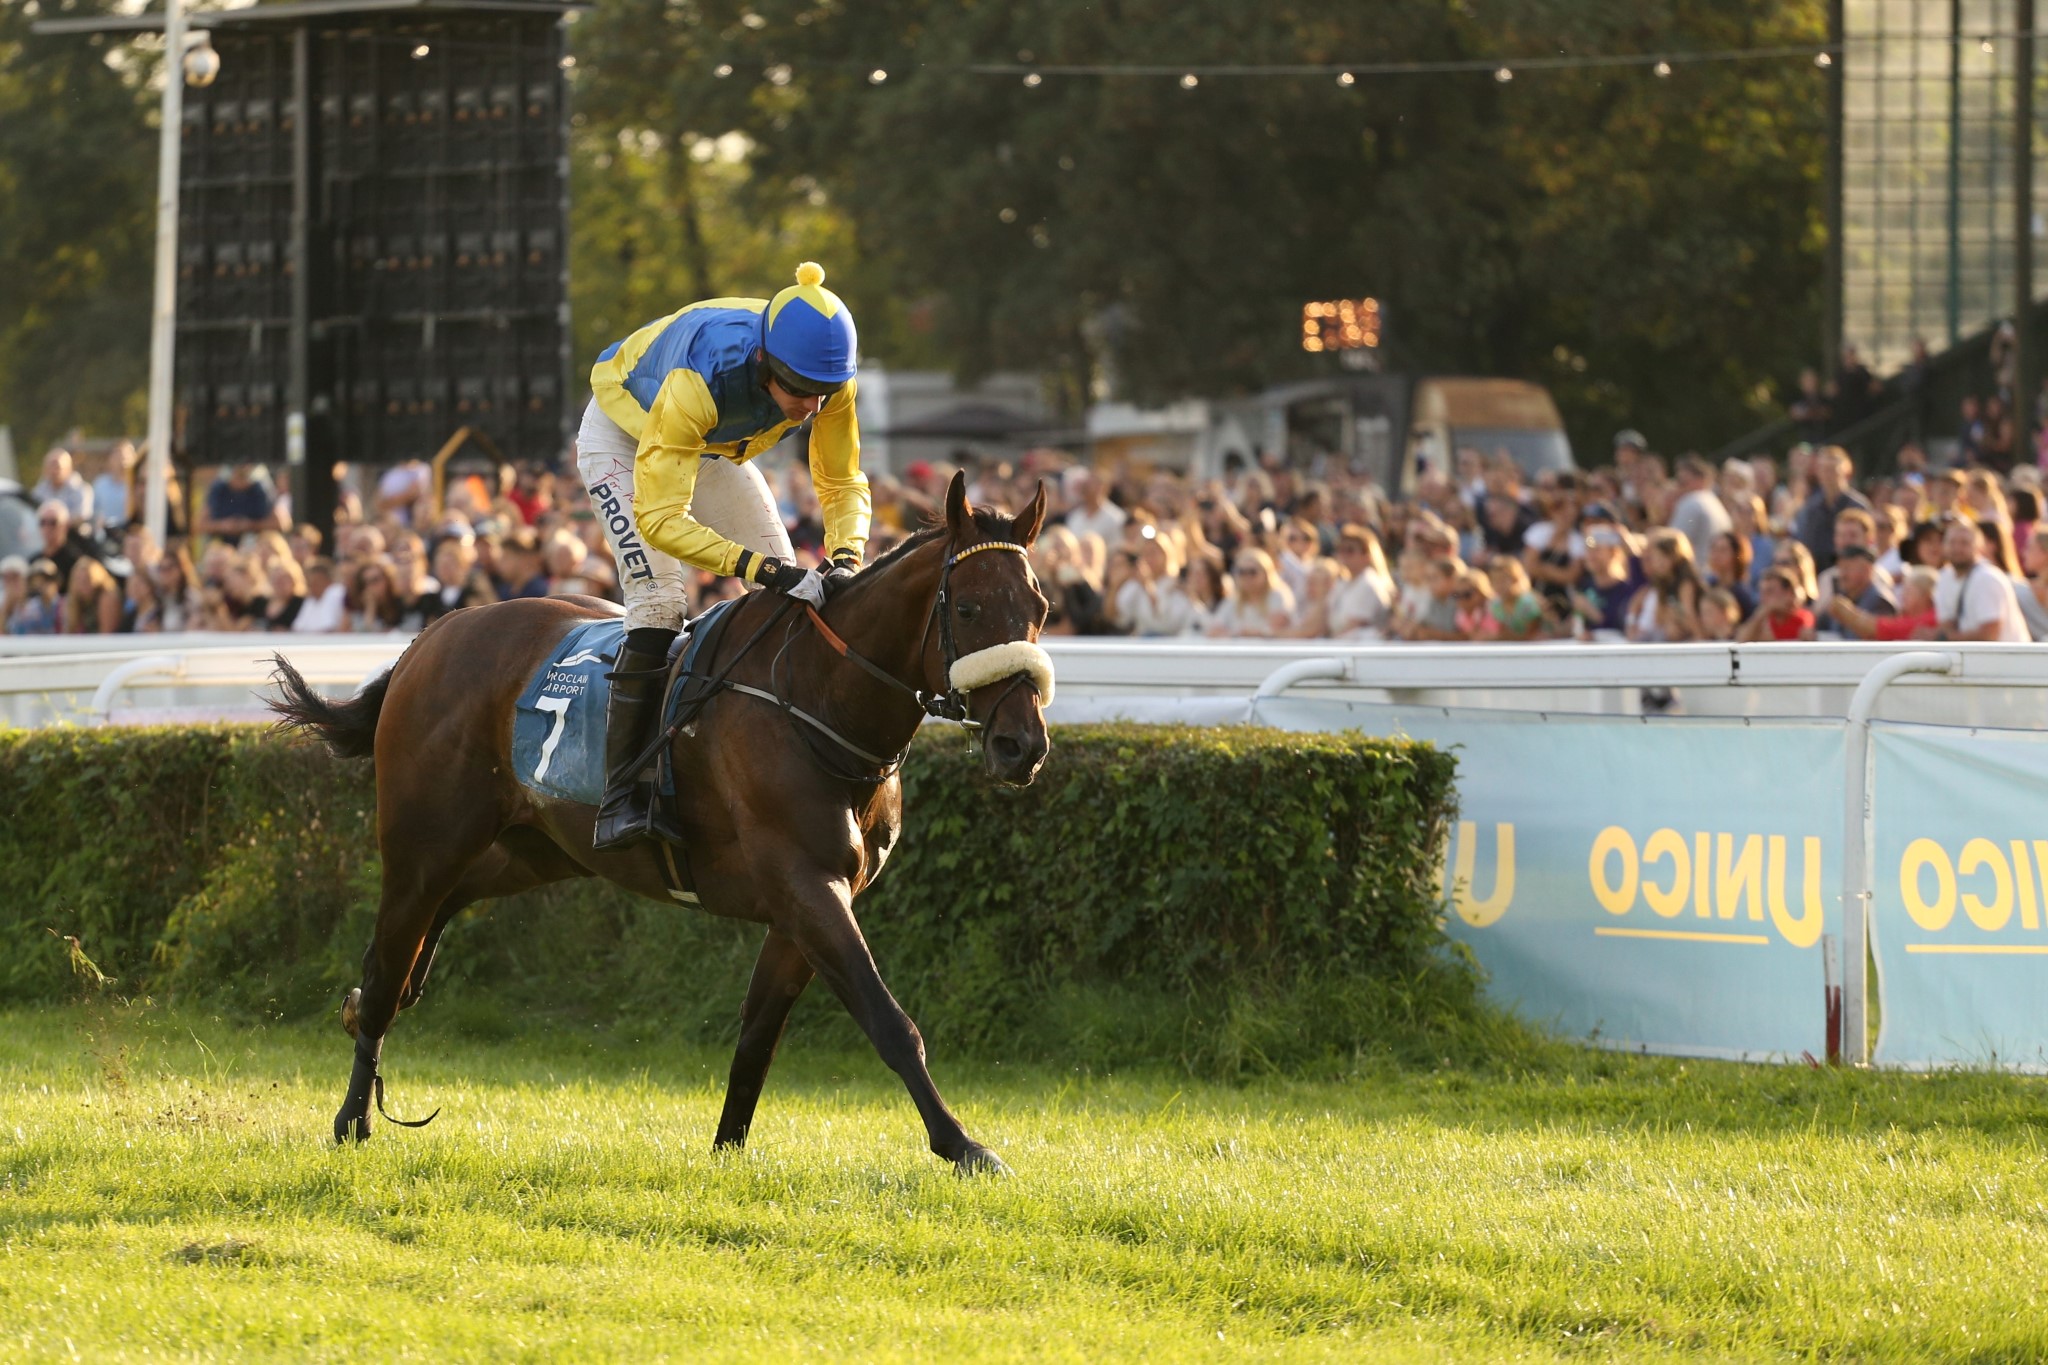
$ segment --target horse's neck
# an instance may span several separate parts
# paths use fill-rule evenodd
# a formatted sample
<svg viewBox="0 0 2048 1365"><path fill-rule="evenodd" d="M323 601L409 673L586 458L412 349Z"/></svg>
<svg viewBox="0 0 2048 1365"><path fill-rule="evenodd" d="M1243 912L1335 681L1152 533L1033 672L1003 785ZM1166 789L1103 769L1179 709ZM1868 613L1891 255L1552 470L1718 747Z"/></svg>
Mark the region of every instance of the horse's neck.
<svg viewBox="0 0 2048 1365"><path fill-rule="evenodd" d="M829 624L851 649L878 666L913 692L930 686L927 670L931 619L947 548L944 537L921 546L880 571L867 571L838 593L825 614ZM855 666L846 670L877 691L901 699Z"/></svg>

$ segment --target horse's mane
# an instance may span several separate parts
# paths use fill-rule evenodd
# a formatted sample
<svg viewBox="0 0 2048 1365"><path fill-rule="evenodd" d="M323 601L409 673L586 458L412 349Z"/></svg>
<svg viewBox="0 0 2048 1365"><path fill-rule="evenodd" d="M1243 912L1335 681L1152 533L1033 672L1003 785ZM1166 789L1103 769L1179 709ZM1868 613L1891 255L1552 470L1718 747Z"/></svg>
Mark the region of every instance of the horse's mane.
<svg viewBox="0 0 2048 1365"><path fill-rule="evenodd" d="M887 552L865 565L861 572L865 574L882 570L921 547L943 537L948 529L943 510L929 516L924 524ZM970 512L975 528L987 540L1015 542L1011 514L984 507L976 507Z"/></svg>

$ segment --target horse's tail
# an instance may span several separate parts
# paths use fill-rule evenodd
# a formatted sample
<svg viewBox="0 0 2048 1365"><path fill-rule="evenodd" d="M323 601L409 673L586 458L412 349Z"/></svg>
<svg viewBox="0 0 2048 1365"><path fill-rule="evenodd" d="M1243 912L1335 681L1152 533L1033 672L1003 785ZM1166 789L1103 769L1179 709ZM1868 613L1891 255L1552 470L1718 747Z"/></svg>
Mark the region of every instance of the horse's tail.
<svg viewBox="0 0 2048 1365"><path fill-rule="evenodd" d="M298 671L282 655L273 655L273 680L282 695L265 702L280 718L275 727L282 731L310 731L338 758L364 758L372 756L378 719L390 683L391 671L386 669L347 700L338 701L316 694Z"/></svg>

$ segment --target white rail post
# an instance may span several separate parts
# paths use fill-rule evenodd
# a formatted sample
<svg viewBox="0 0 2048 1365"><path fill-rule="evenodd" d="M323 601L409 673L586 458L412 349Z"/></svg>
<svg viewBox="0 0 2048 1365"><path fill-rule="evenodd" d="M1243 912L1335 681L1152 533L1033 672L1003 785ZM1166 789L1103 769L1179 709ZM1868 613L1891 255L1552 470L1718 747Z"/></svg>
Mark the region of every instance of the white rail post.
<svg viewBox="0 0 2048 1365"><path fill-rule="evenodd" d="M1915 673L1954 675L1962 670L1962 657L1958 652L1910 651L1889 655L1862 678L1852 697L1846 718L1845 829L1842 872L1843 972L1842 1058L1849 1065L1864 1065L1870 1060L1867 1039L1868 946L1869 911L1874 886L1872 765L1870 739L1870 720L1882 691L1898 678Z"/></svg>

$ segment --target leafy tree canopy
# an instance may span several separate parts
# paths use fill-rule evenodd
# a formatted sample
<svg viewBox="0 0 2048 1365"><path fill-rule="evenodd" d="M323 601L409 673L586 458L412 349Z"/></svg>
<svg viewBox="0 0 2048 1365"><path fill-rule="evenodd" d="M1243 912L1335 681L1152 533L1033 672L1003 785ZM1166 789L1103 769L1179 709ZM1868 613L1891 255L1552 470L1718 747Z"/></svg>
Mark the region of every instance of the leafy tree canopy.
<svg viewBox="0 0 2048 1365"><path fill-rule="evenodd" d="M1297 348L1299 305L1313 298L1377 295L1387 307L1390 363L1405 370L1523 375L1553 387L1584 447L1626 421L1673 447L1716 441L1751 422L1759 386L1811 360L1818 333L1823 84L1808 61L1681 64L1668 79L1639 68L1465 75L1205 79L1191 91L1172 78L978 75L970 64L1332 63L1739 48L1819 41L1824 23L1816 0L1665 0L1593 7L1567 0L1392 0L1335 6L1313 0L1108 0L1084 7L1058 1L608 0L577 27L579 105L593 143L630 125L699 139L743 133L746 173L721 190L719 221L699 217L716 288L769 289L810 246L791 207L816 208L831 225L834 279L860 313L869 354L978 372L999 366L1050 371L1075 403L1108 384L1138 400L1241 391L1327 368ZM593 222L583 216L583 290L620 287L590 281ZM675 199L656 195L616 205L629 218ZM675 236L672 213L656 226L619 231ZM727 242L734 221L774 225Z"/></svg>

